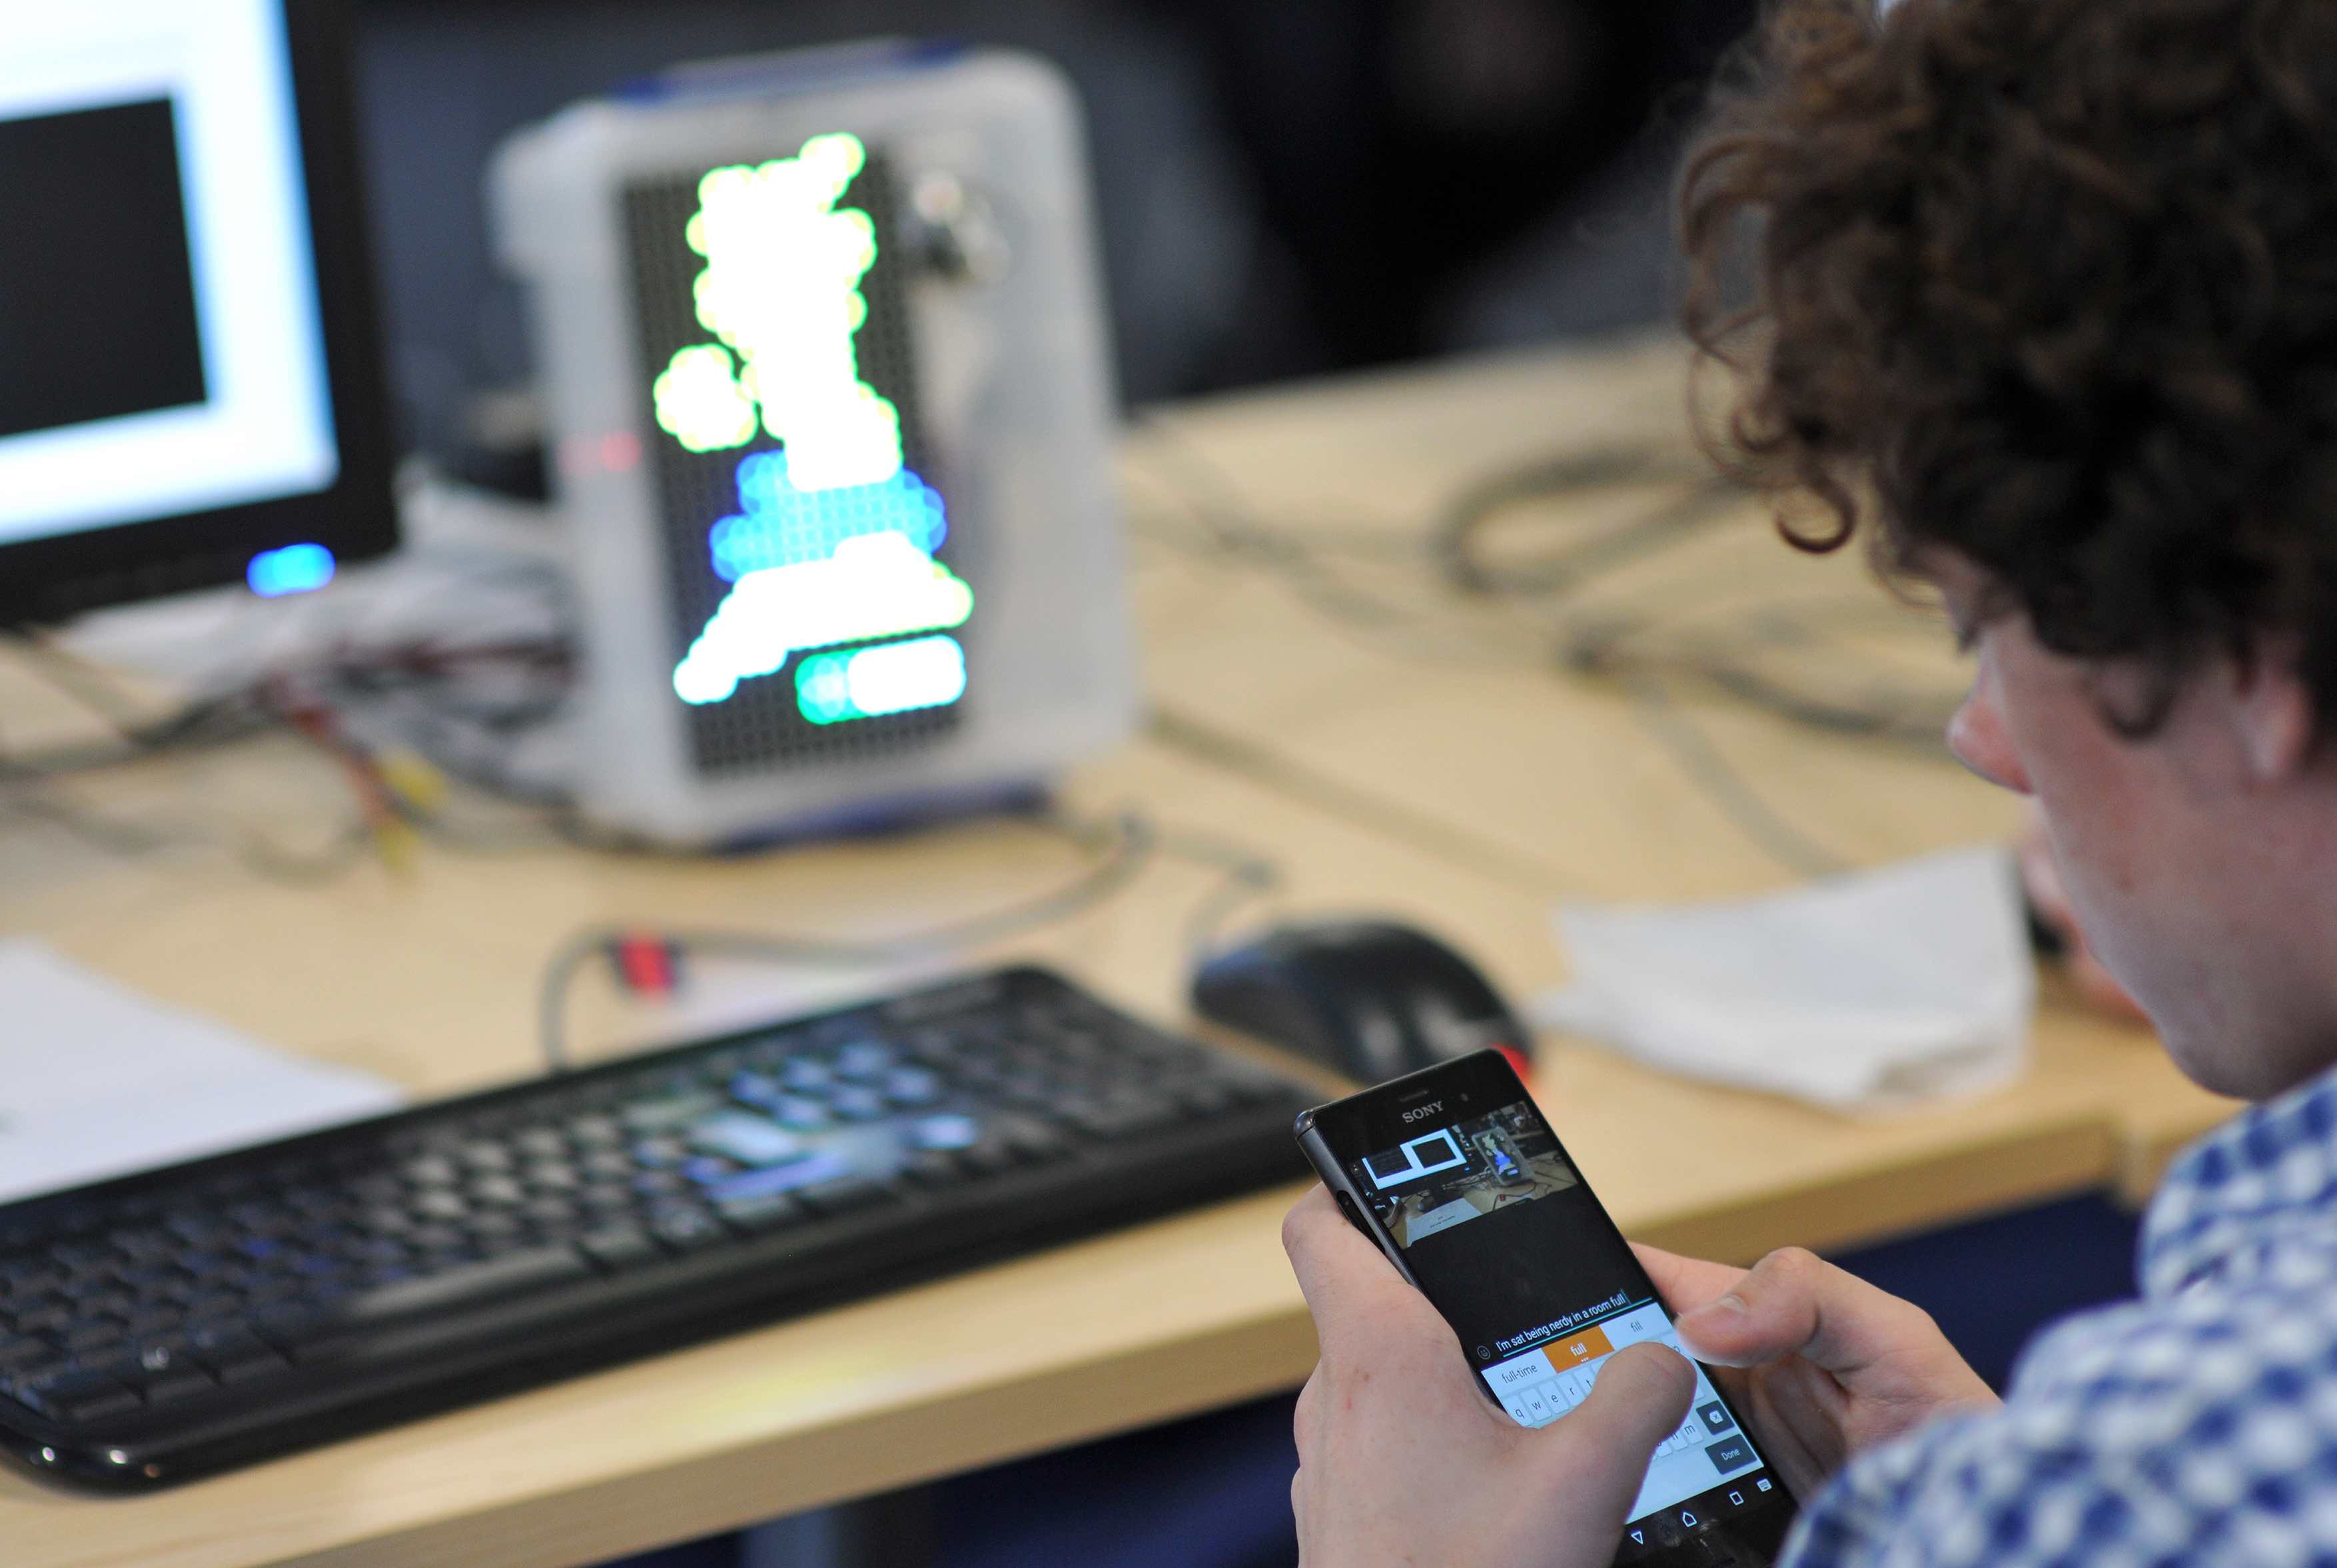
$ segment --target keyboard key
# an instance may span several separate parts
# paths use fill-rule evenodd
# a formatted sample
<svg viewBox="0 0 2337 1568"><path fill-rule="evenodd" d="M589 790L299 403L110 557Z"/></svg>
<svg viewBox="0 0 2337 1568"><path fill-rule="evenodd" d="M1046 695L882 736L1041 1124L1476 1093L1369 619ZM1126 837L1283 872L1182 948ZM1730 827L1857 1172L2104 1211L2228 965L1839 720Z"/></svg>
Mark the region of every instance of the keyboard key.
<svg viewBox="0 0 2337 1568"><path fill-rule="evenodd" d="M628 1155L617 1149L601 1149L586 1156L580 1163L580 1167L588 1179L602 1181L629 1179L635 1172L635 1164Z"/></svg>
<svg viewBox="0 0 2337 1568"><path fill-rule="evenodd" d="M917 1147L926 1150L952 1150L966 1148L981 1141L983 1135L982 1125L975 1118L961 1114L945 1114L924 1117L911 1129L911 1136Z"/></svg>
<svg viewBox="0 0 2337 1568"><path fill-rule="evenodd" d="M24 1336L44 1336L65 1329L74 1321L74 1314L69 1308L60 1306L35 1310L19 1314L15 1319L15 1332Z"/></svg>
<svg viewBox="0 0 2337 1568"><path fill-rule="evenodd" d="M995 1175L1014 1168L1022 1164L1021 1157L1002 1140L986 1139L982 1142L956 1152L956 1161L965 1172L976 1176Z"/></svg>
<svg viewBox="0 0 2337 1568"><path fill-rule="evenodd" d="M625 1108L619 1119L637 1135L678 1130L721 1108L725 1102L710 1094L694 1092L674 1097L638 1102Z"/></svg>
<svg viewBox="0 0 2337 1568"><path fill-rule="evenodd" d="M536 1198L524 1204L519 1212L522 1218L533 1225L553 1230L564 1229L573 1223L579 1213L578 1205L569 1200L558 1198Z"/></svg>
<svg viewBox="0 0 2337 1568"><path fill-rule="evenodd" d="M177 1239L158 1227L118 1230L109 1234L108 1241L115 1251L136 1262L152 1262L166 1261L179 1250Z"/></svg>
<svg viewBox="0 0 2337 1568"><path fill-rule="evenodd" d="M625 1141L622 1128L613 1118L606 1115L595 1115L578 1118L569 1128L570 1141L579 1149L611 1149L620 1146Z"/></svg>
<svg viewBox="0 0 2337 1568"><path fill-rule="evenodd" d="M734 1111L719 1115L693 1127L689 1141L699 1149L744 1165L770 1165L795 1159L805 1151L804 1139L766 1115Z"/></svg>
<svg viewBox="0 0 2337 1568"><path fill-rule="evenodd" d="M680 1136L659 1136L636 1142L631 1151L632 1159L638 1166L659 1169L679 1165L689 1157L690 1151L689 1143Z"/></svg>
<svg viewBox="0 0 2337 1568"><path fill-rule="evenodd" d="M420 1186L432 1187L452 1186L460 1180L460 1174L451 1161L440 1156L432 1155L417 1159L405 1165L404 1173L409 1182Z"/></svg>
<svg viewBox="0 0 2337 1568"><path fill-rule="evenodd" d="M846 1045L837 1056L836 1069L841 1076L865 1081L879 1078L895 1065L895 1056L889 1047L873 1040L860 1040Z"/></svg>
<svg viewBox="0 0 2337 1568"><path fill-rule="evenodd" d="M0 1337L0 1377L54 1359L56 1351L45 1340L26 1337Z"/></svg>
<svg viewBox="0 0 2337 1568"><path fill-rule="evenodd" d="M1723 1475L1743 1468L1753 1462L1755 1456L1748 1443L1740 1436L1732 1436L1711 1443L1705 1450L1706 1456Z"/></svg>
<svg viewBox="0 0 2337 1568"><path fill-rule="evenodd" d="M121 1320L109 1318L96 1318L78 1321L57 1337L64 1349L77 1353L118 1342L126 1337L127 1328Z"/></svg>
<svg viewBox="0 0 2337 1568"><path fill-rule="evenodd" d="M664 1255L643 1229L634 1224L606 1226L586 1233L577 1243L595 1264L610 1271L619 1271L659 1260Z"/></svg>
<svg viewBox="0 0 2337 1568"><path fill-rule="evenodd" d="M886 1076L884 1086L886 1096L896 1105L912 1108L932 1104L941 1095L941 1085L937 1075L928 1068L904 1066L896 1068Z"/></svg>
<svg viewBox="0 0 2337 1568"><path fill-rule="evenodd" d="M785 1194L772 1193L715 1203L715 1212L724 1224L743 1235L760 1234L798 1222L807 1216L802 1206Z"/></svg>
<svg viewBox="0 0 2337 1568"><path fill-rule="evenodd" d="M70 1423L84 1423L137 1411L143 1402L134 1391L100 1374L76 1368L13 1384L12 1394L21 1403L54 1420Z"/></svg>
<svg viewBox="0 0 2337 1568"><path fill-rule="evenodd" d="M212 1393L220 1387L212 1378L198 1369L191 1368L149 1377L140 1387L148 1407L163 1407Z"/></svg>
<svg viewBox="0 0 2337 1568"><path fill-rule="evenodd" d="M1197 1119L1221 1115L1232 1108L1235 1103L1233 1096L1220 1085L1208 1083L1182 1092L1178 1096L1179 1105L1188 1115Z"/></svg>
<svg viewBox="0 0 2337 1568"><path fill-rule="evenodd" d="M955 1157L945 1152L929 1151L910 1156L902 1165L902 1174L921 1185L937 1188L962 1184L967 1178L969 1174Z"/></svg>
<svg viewBox="0 0 2337 1568"><path fill-rule="evenodd" d="M147 1338L174 1328L186 1320L187 1314L182 1308L168 1305L154 1305L142 1308L126 1320L126 1331L134 1338Z"/></svg>
<svg viewBox="0 0 2337 1568"><path fill-rule="evenodd" d="M700 1251L717 1244L725 1238L725 1231L712 1215L692 1207L659 1212L650 1217L647 1228L657 1242L676 1251L688 1252Z"/></svg>
<svg viewBox="0 0 2337 1568"><path fill-rule="evenodd" d="M875 1207L895 1201L895 1194L887 1188L873 1182L858 1178L845 1178L804 1188L796 1194L797 1201L814 1213L825 1218Z"/></svg>
<svg viewBox="0 0 2337 1568"><path fill-rule="evenodd" d="M196 1295L186 1302L186 1318L191 1321L230 1318L240 1311L245 1303L245 1298L240 1293L211 1291Z"/></svg>
<svg viewBox="0 0 2337 1568"><path fill-rule="evenodd" d="M997 1137L1020 1159L1033 1164L1044 1163L1069 1154L1071 1151L1071 1143L1067 1135L1056 1128L1033 1118L1017 1118L1002 1123L997 1131Z"/></svg>
<svg viewBox="0 0 2337 1568"><path fill-rule="evenodd" d="M327 1319L336 1326L380 1324L558 1287L592 1277L589 1263L574 1247L563 1246L528 1248L431 1275L358 1291L335 1303Z"/></svg>
<svg viewBox="0 0 2337 1568"><path fill-rule="evenodd" d="M836 1115L846 1121L864 1122L876 1119L885 1115L888 1108L885 1097L875 1090L864 1086L853 1086L837 1089L829 1097L829 1105Z"/></svg>
<svg viewBox="0 0 2337 1568"><path fill-rule="evenodd" d="M1257 1104L1273 1099L1288 1092L1284 1083L1264 1069L1236 1064L1220 1068L1213 1079L1230 1095L1237 1104L1246 1105Z"/></svg>
<svg viewBox="0 0 2337 1568"><path fill-rule="evenodd" d="M770 1107L772 1116L782 1127L797 1132L817 1131L833 1125L835 1118L823 1102L807 1096L792 1095L783 1097Z"/></svg>
<svg viewBox="0 0 2337 1568"><path fill-rule="evenodd" d="M1126 1098L1102 1104L1072 1115L1067 1119L1082 1133L1098 1139L1118 1139L1160 1131L1182 1121L1182 1115L1172 1101L1151 1096Z"/></svg>
<svg viewBox="0 0 2337 1568"><path fill-rule="evenodd" d="M197 1329L190 1332L190 1352L196 1363L225 1382L235 1382L283 1366L282 1358L249 1329L237 1324Z"/></svg>

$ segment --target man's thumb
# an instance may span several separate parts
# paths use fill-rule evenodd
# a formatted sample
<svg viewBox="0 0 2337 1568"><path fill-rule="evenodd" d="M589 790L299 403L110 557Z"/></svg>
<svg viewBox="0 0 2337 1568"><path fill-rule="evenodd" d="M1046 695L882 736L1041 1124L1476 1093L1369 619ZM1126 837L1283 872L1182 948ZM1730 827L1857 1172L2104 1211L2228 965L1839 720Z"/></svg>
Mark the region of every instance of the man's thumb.
<svg viewBox="0 0 2337 1568"><path fill-rule="evenodd" d="M1550 1430L1554 1438L1561 1430L1567 1436L1564 1484L1603 1524L1609 1514L1618 1530L1645 1477L1655 1447L1684 1422L1696 1389L1695 1370L1687 1359L1663 1344L1641 1343L1616 1352L1599 1367L1589 1397Z"/></svg>

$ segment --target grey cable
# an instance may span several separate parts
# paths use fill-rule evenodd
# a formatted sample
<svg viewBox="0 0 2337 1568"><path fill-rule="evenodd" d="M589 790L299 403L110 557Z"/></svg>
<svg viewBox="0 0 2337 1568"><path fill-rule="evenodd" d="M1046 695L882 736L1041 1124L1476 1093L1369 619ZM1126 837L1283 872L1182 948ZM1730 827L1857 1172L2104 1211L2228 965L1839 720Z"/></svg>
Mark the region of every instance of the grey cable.
<svg viewBox="0 0 2337 1568"><path fill-rule="evenodd" d="M645 937L666 943L680 954L773 963L792 963L855 968L944 956L954 950L1051 924L1104 901L1134 880L1160 846L1151 824L1134 813L1123 813L1107 826L1110 841L1101 860L1071 883L1022 904L896 938L857 940L736 930L662 929L652 925L599 925L575 932L562 942L547 963L539 994L539 1037L547 1072L569 1071L572 1065L566 1041L568 998L578 970L619 941ZM1092 832L1083 824L1067 824L1077 837Z"/></svg>
<svg viewBox="0 0 2337 1568"><path fill-rule="evenodd" d="M1667 749L1685 776L1738 829L1781 865L1798 875L1813 877L1833 875L1851 869L1850 863L1805 835L1770 807L1719 751L1707 735L1677 707L1658 680L1633 681L1634 712L1648 733Z"/></svg>

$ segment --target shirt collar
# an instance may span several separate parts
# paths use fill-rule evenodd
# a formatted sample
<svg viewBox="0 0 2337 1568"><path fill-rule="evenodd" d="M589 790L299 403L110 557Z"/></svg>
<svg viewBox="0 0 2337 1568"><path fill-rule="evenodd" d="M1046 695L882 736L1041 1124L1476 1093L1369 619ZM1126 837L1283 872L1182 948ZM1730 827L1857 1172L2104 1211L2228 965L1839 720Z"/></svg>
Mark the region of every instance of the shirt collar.
<svg viewBox="0 0 2337 1568"><path fill-rule="evenodd" d="M2139 1250L2138 1277L2145 1296L2162 1297L2209 1279L2230 1281L2270 1267L2284 1243L2313 1232L2324 1248L2337 1240L2337 1068L2333 1068L2283 1096L2252 1107L2189 1146L2170 1167L2147 1213Z"/></svg>

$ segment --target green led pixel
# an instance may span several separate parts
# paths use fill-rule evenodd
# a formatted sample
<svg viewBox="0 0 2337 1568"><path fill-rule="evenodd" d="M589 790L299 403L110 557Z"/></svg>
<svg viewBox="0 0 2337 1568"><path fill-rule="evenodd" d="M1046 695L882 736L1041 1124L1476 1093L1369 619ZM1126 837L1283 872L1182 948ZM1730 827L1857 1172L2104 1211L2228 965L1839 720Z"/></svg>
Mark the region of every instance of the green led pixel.
<svg viewBox="0 0 2337 1568"><path fill-rule="evenodd" d="M796 675L798 711L811 723L824 725L943 706L958 701L965 691L966 677L963 648L953 637L938 636L850 651L821 654L804 659Z"/></svg>

